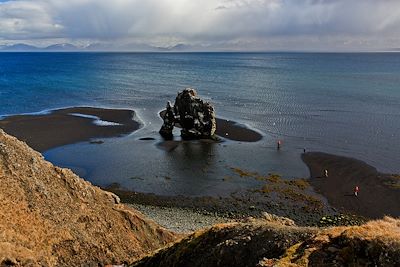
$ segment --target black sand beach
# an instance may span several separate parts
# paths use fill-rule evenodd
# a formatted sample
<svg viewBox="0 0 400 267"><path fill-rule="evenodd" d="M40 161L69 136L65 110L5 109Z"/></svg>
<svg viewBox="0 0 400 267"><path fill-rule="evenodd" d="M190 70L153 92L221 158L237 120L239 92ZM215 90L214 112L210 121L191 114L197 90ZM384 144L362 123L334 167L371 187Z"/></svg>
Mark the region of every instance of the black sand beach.
<svg viewBox="0 0 400 267"><path fill-rule="evenodd" d="M131 133L140 128L140 123L132 119L135 113L131 110L97 108L87 107L72 107L53 111L49 114L39 115L16 115L7 117L0 121L0 127L9 134L14 136L23 141L36 150L42 152L52 148L84 141L88 141L95 138L100 138L115 137ZM94 124L95 118L81 116L77 116L78 114L98 117L101 120L112 124L103 126Z"/></svg>
<svg viewBox="0 0 400 267"><path fill-rule="evenodd" d="M397 217L400 216L400 177L393 175L380 173L373 167L360 160L323 153L311 152L302 155L302 159L306 163L310 170L311 176L310 182L316 191L327 197L329 203L342 212L349 212L371 218L380 218L386 215ZM360 189L358 197L354 196L354 189L356 185ZM324 176L324 169L328 170L328 177Z"/></svg>
<svg viewBox="0 0 400 267"><path fill-rule="evenodd" d="M216 118L216 122L217 126L216 133L217 135L225 138L230 140L248 142L256 142L262 139L262 135L259 133L251 129L245 127L233 121L223 119L219 118Z"/></svg>

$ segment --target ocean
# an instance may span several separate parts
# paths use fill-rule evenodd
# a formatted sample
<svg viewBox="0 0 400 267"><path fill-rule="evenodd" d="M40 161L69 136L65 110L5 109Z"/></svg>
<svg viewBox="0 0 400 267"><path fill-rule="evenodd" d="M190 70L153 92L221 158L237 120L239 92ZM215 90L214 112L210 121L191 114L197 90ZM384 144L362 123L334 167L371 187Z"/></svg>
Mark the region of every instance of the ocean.
<svg viewBox="0 0 400 267"><path fill-rule="evenodd" d="M75 106L87 106L134 109L143 126L139 131L122 138L112 138L99 145L81 143L53 149L44 153L45 157L53 163L72 168L86 179L98 185L106 186L114 182L127 189L169 195L218 195L256 186L259 182L237 176L231 168L238 168L263 174L278 173L288 178L309 176L308 170L299 157L305 147L307 151L321 151L360 159L386 173L400 173L400 53L0 53L0 115L43 112L57 108ZM156 147L159 140L158 131L162 123L157 113L164 108L168 100L174 101L177 92L187 87L196 88L200 96L214 105L218 117L234 120L262 133L264 138L256 143L228 141L218 144L199 144L195 142L181 145L174 151L167 152ZM276 140L283 140L282 151L276 151ZM141 141L141 137L152 137L157 140Z"/></svg>

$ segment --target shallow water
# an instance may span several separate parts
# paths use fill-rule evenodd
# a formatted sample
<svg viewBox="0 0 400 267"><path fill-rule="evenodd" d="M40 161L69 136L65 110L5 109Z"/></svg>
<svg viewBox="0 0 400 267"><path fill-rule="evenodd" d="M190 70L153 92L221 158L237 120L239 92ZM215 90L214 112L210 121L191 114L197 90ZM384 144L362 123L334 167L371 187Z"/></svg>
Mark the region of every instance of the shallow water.
<svg viewBox="0 0 400 267"><path fill-rule="evenodd" d="M245 187L253 187L258 182L236 176L230 168L237 167L262 173L277 172L287 177L307 177L309 172L299 157L304 147L309 151L320 151L359 158L385 172L400 172L400 54L395 53L361 54L263 53L127 53L1 53L0 58L0 114L11 114L37 112L47 109L79 105L135 109L144 125L142 129L127 137L104 140L105 144L95 145L84 143L50 150L45 155L47 159L63 166L73 166L82 173L85 178L99 185L106 185L116 181L129 189L166 194L185 194L196 195L221 194ZM157 132L162 123L157 113L165 107L166 101L174 99L178 90L192 86L215 106L218 116L238 121L262 132L265 138L257 143L242 143L230 141L220 144L200 145L196 143L185 143L170 153L155 146L160 140ZM276 151L275 144L278 139L283 141L282 151ZM140 141L141 137L153 137L158 140Z"/></svg>

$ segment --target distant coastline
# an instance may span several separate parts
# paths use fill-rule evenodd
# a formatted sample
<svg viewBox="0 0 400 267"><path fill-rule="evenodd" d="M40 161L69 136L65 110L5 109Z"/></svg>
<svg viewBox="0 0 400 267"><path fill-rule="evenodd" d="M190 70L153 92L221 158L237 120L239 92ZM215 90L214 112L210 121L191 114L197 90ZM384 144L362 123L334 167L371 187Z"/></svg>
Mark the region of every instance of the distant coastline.
<svg viewBox="0 0 400 267"><path fill-rule="evenodd" d="M379 50L343 50L339 51L333 50L300 50L296 49L288 50L257 50L211 49L200 46L197 46L181 43L169 46L158 46L142 43L134 43L126 45L114 47L113 45L98 43L94 43L84 46L67 43L57 43L46 46L39 46L23 43L15 43L17 44L0 45L0 52L40 52L44 53L49 52L70 52L89 53L93 52L108 53L186 53L317 53L378 53L400 53L400 48L390 48Z"/></svg>

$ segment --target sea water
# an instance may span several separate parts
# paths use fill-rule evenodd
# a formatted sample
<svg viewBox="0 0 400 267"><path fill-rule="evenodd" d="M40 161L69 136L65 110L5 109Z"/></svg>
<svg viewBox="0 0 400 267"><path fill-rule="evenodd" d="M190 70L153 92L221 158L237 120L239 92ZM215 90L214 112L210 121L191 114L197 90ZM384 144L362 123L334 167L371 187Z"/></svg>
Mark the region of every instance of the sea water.
<svg viewBox="0 0 400 267"><path fill-rule="evenodd" d="M239 168L264 174L275 172L287 177L306 177L310 174L300 158L304 148L308 151L319 151L358 158L367 162L383 172L400 173L400 53L0 53L0 115L41 112L57 108L75 106L88 106L135 109L138 120L143 122L143 128L133 134L123 138L110 138L100 145L81 143L50 150L44 154L47 159L57 164L70 167L95 184L104 186L115 182L128 189L163 194L181 194L198 195L219 194L257 185L257 181L238 177L231 168ZM265 137L257 143L227 141L219 144L200 144L196 142L182 144L170 152L159 149L157 145L161 140L157 133L162 123L158 113L169 100L173 101L178 91L186 87L196 88L200 96L213 104L219 117L237 121L261 132ZM276 150L276 141L281 139L283 143L281 151ZM141 137L152 137L157 140L141 141Z"/></svg>

